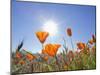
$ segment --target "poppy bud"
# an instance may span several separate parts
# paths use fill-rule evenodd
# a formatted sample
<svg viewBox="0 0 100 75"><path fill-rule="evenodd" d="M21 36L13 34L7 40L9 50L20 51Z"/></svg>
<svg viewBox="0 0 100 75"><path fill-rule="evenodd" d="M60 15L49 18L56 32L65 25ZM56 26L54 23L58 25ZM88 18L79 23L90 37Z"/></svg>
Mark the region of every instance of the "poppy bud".
<svg viewBox="0 0 100 75"><path fill-rule="evenodd" d="M72 34L71 28L68 28L67 31L68 36L70 36L71 38Z"/></svg>

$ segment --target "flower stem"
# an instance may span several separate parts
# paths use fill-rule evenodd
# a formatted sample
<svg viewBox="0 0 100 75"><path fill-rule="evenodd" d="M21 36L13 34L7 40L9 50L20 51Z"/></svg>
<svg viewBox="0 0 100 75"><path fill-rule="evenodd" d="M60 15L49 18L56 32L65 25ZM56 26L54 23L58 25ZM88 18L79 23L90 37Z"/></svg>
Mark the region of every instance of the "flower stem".
<svg viewBox="0 0 100 75"><path fill-rule="evenodd" d="M73 42L71 37L70 36L71 40L71 43L73 51L74 49L74 47Z"/></svg>
<svg viewBox="0 0 100 75"><path fill-rule="evenodd" d="M43 42L42 44L42 49L44 49Z"/></svg>

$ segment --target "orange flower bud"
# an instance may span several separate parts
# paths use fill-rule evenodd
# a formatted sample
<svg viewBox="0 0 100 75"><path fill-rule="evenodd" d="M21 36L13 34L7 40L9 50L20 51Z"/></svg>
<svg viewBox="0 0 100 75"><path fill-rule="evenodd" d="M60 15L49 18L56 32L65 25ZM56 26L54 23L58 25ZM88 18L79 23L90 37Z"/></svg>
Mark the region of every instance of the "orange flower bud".
<svg viewBox="0 0 100 75"><path fill-rule="evenodd" d="M77 43L78 48L80 49L84 49L85 48L85 44L81 42Z"/></svg>
<svg viewBox="0 0 100 75"><path fill-rule="evenodd" d="M91 40L93 39L89 40L89 42L92 46L93 43L93 40Z"/></svg>
<svg viewBox="0 0 100 75"><path fill-rule="evenodd" d="M71 38L72 34L71 28L68 28L67 31L68 36L70 36Z"/></svg>
<svg viewBox="0 0 100 75"><path fill-rule="evenodd" d="M26 61L22 60L18 62L22 65L26 63L24 62Z"/></svg>
<svg viewBox="0 0 100 75"><path fill-rule="evenodd" d="M93 41L95 44L96 40L96 38L93 34L92 36Z"/></svg>
<svg viewBox="0 0 100 75"><path fill-rule="evenodd" d="M48 60L48 56L46 56L42 58L46 61Z"/></svg>

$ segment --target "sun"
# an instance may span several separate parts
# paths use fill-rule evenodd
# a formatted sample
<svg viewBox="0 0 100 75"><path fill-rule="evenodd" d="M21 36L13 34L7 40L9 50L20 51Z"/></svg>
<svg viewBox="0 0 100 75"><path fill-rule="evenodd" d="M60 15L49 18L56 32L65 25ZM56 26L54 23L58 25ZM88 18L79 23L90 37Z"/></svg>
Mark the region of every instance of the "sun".
<svg viewBox="0 0 100 75"><path fill-rule="evenodd" d="M43 26L43 31L46 31L47 32L52 36L56 35L58 31L57 25L58 24L53 21L47 21Z"/></svg>

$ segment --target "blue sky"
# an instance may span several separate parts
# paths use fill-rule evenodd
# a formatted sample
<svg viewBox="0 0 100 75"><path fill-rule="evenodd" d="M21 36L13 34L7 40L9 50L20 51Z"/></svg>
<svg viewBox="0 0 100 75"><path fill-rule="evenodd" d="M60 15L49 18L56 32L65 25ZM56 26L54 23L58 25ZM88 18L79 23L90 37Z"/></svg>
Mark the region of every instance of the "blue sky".
<svg viewBox="0 0 100 75"><path fill-rule="evenodd" d="M37 38L35 34L35 32L42 30L42 28L45 23L50 20L51 20L58 24L57 25L58 30L57 31L58 33L51 37L49 36L46 41L45 44L48 43L56 43L63 44L63 42L62 38L66 38L65 39L67 43L67 47L68 45L69 49L73 49L71 47L71 42L69 37L67 36L66 29L70 27L72 30L72 38L74 45L78 42L85 42L85 43L90 39L92 34L95 34L95 20L96 10L95 6L88 6L80 5L62 4L56 4L46 3L42 3L26 2L12 1L12 49L14 52L16 48L19 43L24 39L24 44L23 48L27 49L29 51L35 53L40 51L42 47L41 48L41 44ZM76 47L75 45L74 47Z"/></svg>

